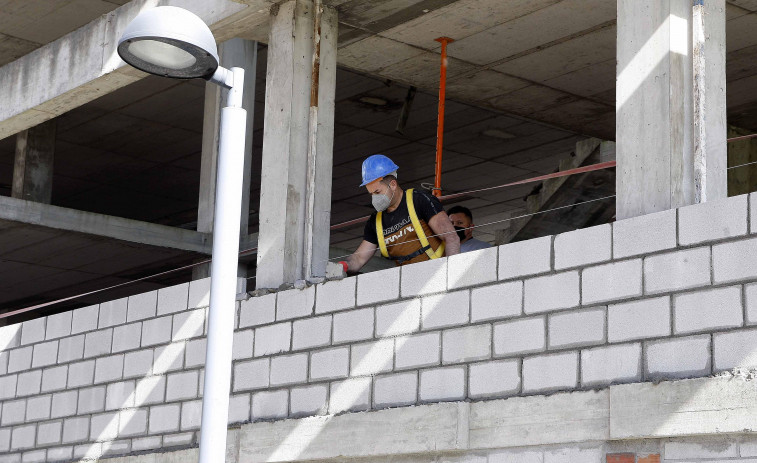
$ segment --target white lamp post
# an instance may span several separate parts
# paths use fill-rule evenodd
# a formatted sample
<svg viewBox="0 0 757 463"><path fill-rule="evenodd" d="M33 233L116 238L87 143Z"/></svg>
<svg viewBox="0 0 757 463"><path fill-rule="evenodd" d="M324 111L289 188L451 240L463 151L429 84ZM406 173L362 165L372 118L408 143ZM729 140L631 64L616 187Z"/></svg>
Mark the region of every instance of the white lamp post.
<svg viewBox="0 0 757 463"><path fill-rule="evenodd" d="M225 461L226 436L228 425L228 414L239 241L240 215L243 179L246 112L242 107L244 69L235 67L228 70L220 66L215 39L206 24L194 14L181 8L166 6L151 9L139 14L127 27L118 43L118 53L124 61L138 69L152 74L179 79L202 78L228 89L227 106L221 109L215 209L214 213L210 300L200 442L200 463L216 463Z"/></svg>

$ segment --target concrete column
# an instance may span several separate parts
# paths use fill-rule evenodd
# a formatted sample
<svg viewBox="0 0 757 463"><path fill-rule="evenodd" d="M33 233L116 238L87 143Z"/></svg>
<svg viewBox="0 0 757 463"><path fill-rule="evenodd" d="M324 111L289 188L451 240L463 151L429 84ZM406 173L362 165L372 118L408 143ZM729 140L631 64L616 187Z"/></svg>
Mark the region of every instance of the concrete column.
<svg viewBox="0 0 757 463"><path fill-rule="evenodd" d="M302 279L324 276L328 255L333 147L334 100L336 72L337 14L334 9L309 0L290 0L272 8L266 81L266 100L261 180L260 221L256 284L258 288L273 288ZM314 48L314 34L319 40Z"/></svg>
<svg viewBox="0 0 757 463"><path fill-rule="evenodd" d="M197 232L212 233L215 202L220 112L227 91L212 83L207 83L205 93L199 202L198 209ZM240 228L240 237L246 237L248 233L252 148L257 57L257 42L241 39L232 39L220 44L219 51L221 65L227 68L240 67L245 68L245 81L243 97L243 106L247 111L247 125L245 146L244 179ZM193 279L209 277L210 264L193 267ZM246 276L246 265L240 265L239 276Z"/></svg>
<svg viewBox="0 0 757 463"><path fill-rule="evenodd" d="M15 158L11 196L17 198L42 203L50 204L52 191L54 153L56 133L56 119L53 119L21 132L16 137L16 143Z"/></svg>
<svg viewBox="0 0 757 463"><path fill-rule="evenodd" d="M618 11L616 127L617 155L617 218L621 219L692 204L698 200L711 200L727 197L726 169L727 165L725 81L725 0L703 0L704 46L696 48L697 63L704 63L704 84L695 95L694 32L693 10L697 1L687 0L618 0ZM704 154L704 170L696 166L697 152ZM694 125L698 108L703 115L702 124ZM707 175L701 191L697 191L702 175ZM698 152L698 146L705 146L704 150Z"/></svg>

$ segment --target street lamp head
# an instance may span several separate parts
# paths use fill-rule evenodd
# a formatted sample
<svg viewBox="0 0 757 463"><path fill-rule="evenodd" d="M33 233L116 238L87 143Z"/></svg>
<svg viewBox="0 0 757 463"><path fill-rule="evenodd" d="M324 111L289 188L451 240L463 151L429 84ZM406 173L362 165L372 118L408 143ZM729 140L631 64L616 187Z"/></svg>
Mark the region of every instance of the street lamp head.
<svg viewBox="0 0 757 463"><path fill-rule="evenodd" d="M219 65L219 59L215 39L207 25L193 13L179 7L161 6L142 12L128 25L119 41L117 49L119 55L125 62L142 71L160 76L184 79L199 78L209 79L215 72Z"/></svg>

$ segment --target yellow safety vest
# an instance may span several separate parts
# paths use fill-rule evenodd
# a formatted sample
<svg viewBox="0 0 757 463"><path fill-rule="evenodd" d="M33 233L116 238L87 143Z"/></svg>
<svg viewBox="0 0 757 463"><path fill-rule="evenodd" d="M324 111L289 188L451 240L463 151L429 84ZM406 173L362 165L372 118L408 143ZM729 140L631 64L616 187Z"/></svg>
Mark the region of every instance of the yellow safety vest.
<svg viewBox="0 0 757 463"><path fill-rule="evenodd" d="M443 256L445 246L445 241L441 242L438 248L434 251L431 247L415 210L413 199L413 189L408 189L405 193L407 206L410 218L421 245L421 249L426 248L425 252L430 259L435 259ZM380 251L383 257L387 258L391 258L388 253L384 237L382 221L382 212L378 212L376 218L376 229Z"/></svg>

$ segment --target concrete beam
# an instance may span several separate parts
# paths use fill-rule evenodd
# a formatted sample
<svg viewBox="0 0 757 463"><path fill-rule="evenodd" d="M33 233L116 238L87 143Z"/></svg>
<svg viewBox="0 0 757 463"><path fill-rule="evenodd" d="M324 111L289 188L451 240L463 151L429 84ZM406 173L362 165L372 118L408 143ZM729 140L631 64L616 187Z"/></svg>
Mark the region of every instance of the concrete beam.
<svg viewBox="0 0 757 463"><path fill-rule="evenodd" d="M15 198L0 196L0 220L4 220L105 237L148 245L202 253L211 254L212 243L210 235L204 233L134 220L82 211L33 202Z"/></svg>
<svg viewBox="0 0 757 463"><path fill-rule="evenodd" d="M145 74L126 65L118 56L116 50L118 40L126 26L142 10L162 5L180 6L194 12L208 24L219 42L238 36L244 31L248 35L259 29L267 29L268 12L273 0L247 0L243 2L230 0L134 0L62 37L0 68L0 131L0 139L37 125L54 117L143 78Z"/></svg>
<svg viewBox="0 0 757 463"><path fill-rule="evenodd" d="M16 137L16 146L11 197L48 204L51 202L52 192L54 154L56 133L56 120L50 120L32 128L22 131Z"/></svg>

